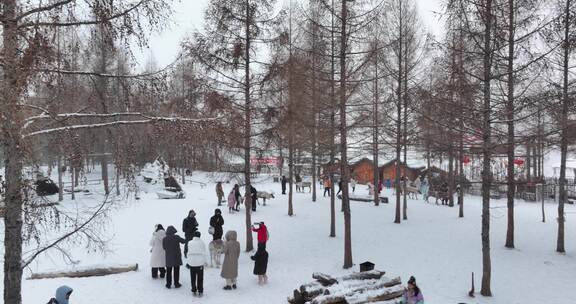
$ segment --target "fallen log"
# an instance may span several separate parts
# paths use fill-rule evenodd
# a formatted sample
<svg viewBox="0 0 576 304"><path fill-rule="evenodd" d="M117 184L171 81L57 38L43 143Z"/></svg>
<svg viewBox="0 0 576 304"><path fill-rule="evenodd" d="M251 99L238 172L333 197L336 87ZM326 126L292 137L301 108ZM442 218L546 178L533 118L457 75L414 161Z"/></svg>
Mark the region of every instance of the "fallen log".
<svg viewBox="0 0 576 304"><path fill-rule="evenodd" d="M324 293L325 289L321 284L317 282L312 283L300 286L299 292L306 301L308 301Z"/></svg>
<svg viewBox="0 0 576 304"><path fill-rule="evenodd" d="M70 271L49 272L32 274L28 279L29 280L66 277L75 278L101 276L124 273L126 272L137 271L138 267L138 264L133 264L129 265L122 265L107 267L101 267L81 269Z"/></svg>
<svg viewBox="0 0 576 304"><path fill-rule="evenodd" d="M361 280L376 279L380 279L385 273L385 271L371 270L372 271L358 272L348 275L341 278L343 280Z"/></svg>
<svg viewBox="0 0 576 304"><path fill-rule="evenodd" d="M405 290L401 289L400 290L390 291L384 292L378 295L368 297L365 301L354 302L352 301L348 301L348 304L357 304L370 303L383 301L387 301L400 298L403 294Z"/></svg>
<svg viewBox="0 0 576 304"><path fill-rule="evenodd" d="M306 302L305 298L302 295L298 290L294 290L293 295L293 297L288 299L288 302L292 304L305 304Z"/></svg>
<svg viewBox="0 0 576 304"><path fill-rule="evenodd" d="M354 303L369 303L377 301L385 301L398 298L402 295L404 288L401 284L400 277L389 280L385 278L382 280L373 280L369 281L365 280L360 282L366 282L363 284L355 284L349 285L344 283L334 285L326 289L324 294L316 297L310 301L313 304L339 304L343 303L347 304Z"/></svg>
<svg viewBox="0 0 576 304"><path fill-rule="evenodd" d="M401 279L398 277L388 281L384 281L376 282L373 284L354 287L352 288L352 292L357 293L363 293L372 290L384 289L396 286L401 284Z"/></svg>
<svg viewBox="0 0 576 304"><path fill-rule="evenodd" d="M313 273L312 277L324 286L329 286L338 283L338 280L337 280L329 275L321 273Z"/></svg>
<svg viewBox="0 0 576 304"><path fill-rule="evenodd" d="M298 289L295 289L292 296L288 298L288 302L292 304L358 304L380 302L396 303L398 299L403 295L404 288L401 284L401 279L398 277L391 279L385 276L385 272L376 270L349 274L341 277L335 277L322 273L313 273L313 278L315 281L301 285Z"/></svg>

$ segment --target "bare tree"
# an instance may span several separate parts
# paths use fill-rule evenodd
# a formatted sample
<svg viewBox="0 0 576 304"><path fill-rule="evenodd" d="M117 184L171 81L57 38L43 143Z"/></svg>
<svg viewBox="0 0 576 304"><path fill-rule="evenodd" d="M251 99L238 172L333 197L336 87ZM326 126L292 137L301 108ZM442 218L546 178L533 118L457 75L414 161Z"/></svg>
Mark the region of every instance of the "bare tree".
<svg viewBox="0 0 576 304"><path fill-rule="evenodd" d="M258 65L258 59L252 56L260 50L257 44L267 38L271 28L279 19L272 16L275 2L274 0L255 1L251 0L238 1L232 0L210 0L205 17L206 23L204 33L195 33L195 42L187 47L212 75L215 86L241 100L243 104L236 105L243 111L243 122L242 146L244 161L244 172L245 193L250 193L251 185L251 176L250 161L253 133L252 122L254 114L254 96L261 84L254 69ZM251 227L251 197L246 194L246 251L250 251L254 248Z"/></svg>

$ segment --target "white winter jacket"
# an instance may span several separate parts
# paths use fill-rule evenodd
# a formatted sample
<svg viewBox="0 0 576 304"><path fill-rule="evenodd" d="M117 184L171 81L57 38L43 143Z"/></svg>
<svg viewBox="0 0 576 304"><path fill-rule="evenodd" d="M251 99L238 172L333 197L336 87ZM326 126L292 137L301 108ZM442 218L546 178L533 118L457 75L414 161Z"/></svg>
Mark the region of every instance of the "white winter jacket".
<svg viewBox="0 0 576 304"><path fill-rule="evenodd" d="M203 241L199 237L194 237L188 244L187 261L187 265L191 267L195 267L204 266L207 261L207 254L206 247Z"/></svg>
<svg viewBox="0 0 576 304"><path fill-rule="evenodd" d="M154 232L150 241L151 253L150 266L154 268L165 267L166 263L165 252L162 245L162 242L165 236L165 230L159 230Z"/></svg>

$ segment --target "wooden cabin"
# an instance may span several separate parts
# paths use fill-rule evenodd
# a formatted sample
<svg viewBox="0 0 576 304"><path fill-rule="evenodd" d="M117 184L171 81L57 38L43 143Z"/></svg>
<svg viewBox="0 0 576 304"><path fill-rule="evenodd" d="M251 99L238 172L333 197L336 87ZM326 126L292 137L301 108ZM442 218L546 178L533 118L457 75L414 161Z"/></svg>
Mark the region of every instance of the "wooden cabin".
<svg viewBox="0 0 576 304"><path fill-rule="evenodd" d="M367 158L362 158L362 159L351 165L350 166L351 177L352 177L360 184L366 184L370 182L373 182L374 178L374 165L373 161Z"/></svg>
<svg viewBox="0 0 576 304"><path fill-rule="evenodd" d="M394 181L396 177L396 160L393 160L385 164L380 167L380 175L383 181L389 180ZM420 174L420 172L425 168L413 168L408 166L404 163L400 161L400 170L401 176L406 176L412 181L416 179Z"/></svg>

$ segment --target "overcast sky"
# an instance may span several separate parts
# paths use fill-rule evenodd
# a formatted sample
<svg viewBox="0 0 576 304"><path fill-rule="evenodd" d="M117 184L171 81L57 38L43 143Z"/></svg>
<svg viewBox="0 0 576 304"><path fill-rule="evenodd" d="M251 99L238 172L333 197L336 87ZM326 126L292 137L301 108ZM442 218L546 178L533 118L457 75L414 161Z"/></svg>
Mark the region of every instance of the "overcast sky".
<svg viewBox="0 0 576 304"><path fill-rule="evenodd" d="M159 67L167 65L174 61L178 54L180 47L180 42L190 33L197 29L201 29L203 22L203 12L209 0L176 0L173 6L174 14L171 19L171 25L161 33L157 33L151 36L149 50L144 50L137 55L139 63L145 63L152 55ZM419 11L425 30L437 36L443 31L438 13L441 9L442 0L416 0ZM280 0L277 2L287 1L289 0Z"/></svg>

